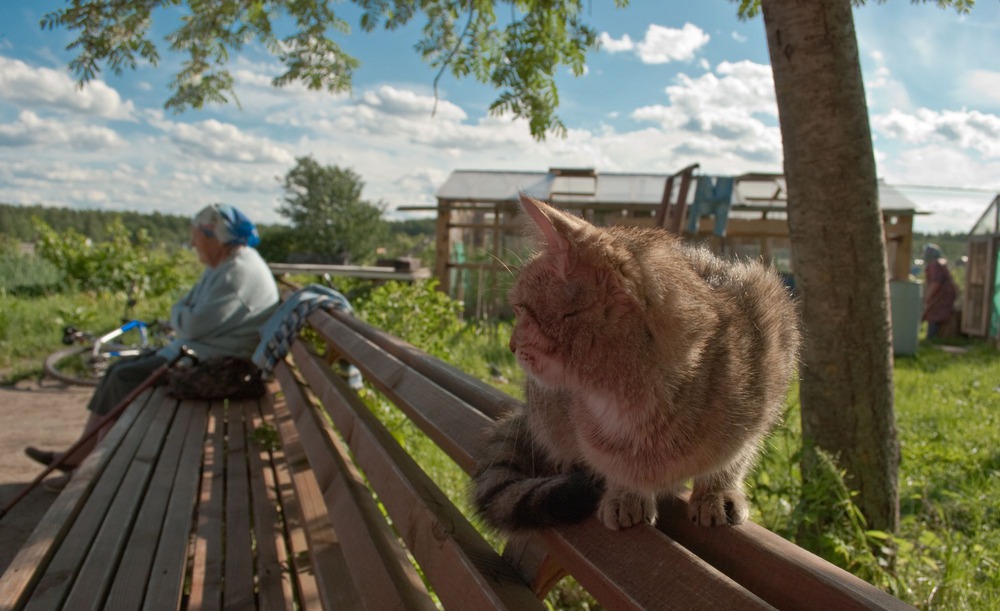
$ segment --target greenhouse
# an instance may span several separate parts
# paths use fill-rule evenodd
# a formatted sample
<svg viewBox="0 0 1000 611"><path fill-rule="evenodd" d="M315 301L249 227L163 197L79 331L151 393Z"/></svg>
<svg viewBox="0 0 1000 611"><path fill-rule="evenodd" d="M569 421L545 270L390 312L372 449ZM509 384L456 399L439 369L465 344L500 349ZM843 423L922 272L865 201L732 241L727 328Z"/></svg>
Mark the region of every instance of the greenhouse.
<svg viewBox="0 0 1000 611"><path fill-rule="evenodd" d="M1000 194L993 199L968 236L968 261L966 273L966 288L963 298L962 332L972 337L988 337L1000 344L1000 274L996 273L1000 265Z"/></svg>

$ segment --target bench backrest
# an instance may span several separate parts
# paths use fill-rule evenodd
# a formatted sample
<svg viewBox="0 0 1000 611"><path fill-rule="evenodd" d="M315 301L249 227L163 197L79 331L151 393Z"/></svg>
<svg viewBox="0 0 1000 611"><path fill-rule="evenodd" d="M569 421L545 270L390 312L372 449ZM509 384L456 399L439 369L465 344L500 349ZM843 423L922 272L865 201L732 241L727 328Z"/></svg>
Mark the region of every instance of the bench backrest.
<svg viewBox="0 0 1000 611"><path fill-rule="evenodd" d="M419 565L432 590L448 608L525 607L527 594L542 597L564 574L570 574L601 603L610 608L765 608L910 609L899 600L757 525L710 529L696 527L685 519L683 500L664 501L658 527L640 526L613 533L592 519L575 526L543 531L508 542L500 561L478 533L349 388L329 368L325 360L297 341L292 350L293 362L327 413L383 506L403 544ZM475 469L473 453L491 422L518 401L492 387L347 314L316 311L308 320L334 354L358 366L367 382L392 401L467 474ZM282 376L291 376L291 370L282 368Z"/></svg>

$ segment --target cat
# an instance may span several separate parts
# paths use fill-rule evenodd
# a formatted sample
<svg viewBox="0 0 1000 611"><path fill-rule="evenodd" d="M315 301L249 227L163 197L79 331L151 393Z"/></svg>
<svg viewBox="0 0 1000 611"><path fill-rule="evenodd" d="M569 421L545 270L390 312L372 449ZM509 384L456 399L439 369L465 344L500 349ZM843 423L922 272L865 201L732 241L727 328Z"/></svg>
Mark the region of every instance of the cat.
<svg viewBox="0 0 1000 611"><path fill-rule="evenodd" d="M509 345L525 375L525 405L495 423L478 453L472 493L474 507L487 526L509 532L578 522L594 514L613 530L656 521L658 495L674 493L693 480L687 517L703 526L740 524L750 515L743 483L763 440L779 418L795 368L800 340L797 311L788 289L774 270L754 261L726 261L661 229L618 226L600 227L522 194L521 203L528 232L535 237L539 251L518 273L508 295L516 319Z"/></svg>

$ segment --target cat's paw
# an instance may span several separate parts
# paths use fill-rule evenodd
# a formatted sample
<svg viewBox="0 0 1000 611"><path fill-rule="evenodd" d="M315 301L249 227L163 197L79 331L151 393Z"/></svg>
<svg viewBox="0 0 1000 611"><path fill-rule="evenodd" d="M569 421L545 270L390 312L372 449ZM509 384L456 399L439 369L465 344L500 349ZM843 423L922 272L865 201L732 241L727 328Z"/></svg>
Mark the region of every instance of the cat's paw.
<svg viewBox="0 0 1000 611"><path fill-rule="evenodd" d="M701 526L712 526L735 525L743 523L749 517L749 504L744 493L739 490L726 490L726 491L707 493L692 496L688 504L688 516L691 521Z"/></svg>
<svg viewBox="0 0 1000 611"><path fill-rule="evenodd" d="M614 494L609 492L602 497L598 510L598 517L605 526L613 530L631 527L641 523L655 524L657 513L654 495L631 492L619 492Z"/></svg>

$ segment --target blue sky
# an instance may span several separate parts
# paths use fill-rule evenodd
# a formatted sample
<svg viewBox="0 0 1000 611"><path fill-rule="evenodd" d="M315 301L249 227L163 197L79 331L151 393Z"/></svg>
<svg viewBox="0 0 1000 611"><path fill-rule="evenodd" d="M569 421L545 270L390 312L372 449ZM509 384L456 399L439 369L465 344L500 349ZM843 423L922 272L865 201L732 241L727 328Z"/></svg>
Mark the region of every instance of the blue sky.
<svg viewBox="0 0 1000 611"><path fill-rule="evenodd" d="M436 113L433 86L435 73L416 55L417 25L395 32L362 33L349 3L334 6L352 23L352 33L339 39L343 47L361 60L351 93L336 96L292 86L275 90L268 83L280 70L269 56L253 48L232 59L240 105L215 106L177 115L163 110L169 80L182 59L161 48L162 63L117 76L105 73L80 91L67 68L69 32L40 30L41 16L64 5L58 0L6 0L0 4L0 202L119 210L160 211L187 215L214 201L233 203L261 222L279 222L280 180L301 156L311 155L321 163L351 168L365 180L364 199L384 202L391 211L400 206L433 206L435 191L455 169L501 169L543 171L550 167L593 167L602 172L672 172L696 161L708 173L735 174L747 171L781 171L781 140L762 20L738 21L735 4L726 0L637 0L628 9L615 9L611 0L589 0L585 13L605 44L587 58L586 75L560 77L560 115L569 130L567 137L533 142L525 122L487 114L496 92L471 80L441 79ZM979 0L970 15L897 0L854 10L880 178L903 189L927 215L917 217L918 231L967 231L1000 189L1000 1ZM177 13L159 14L161 35Z"/></svg>

